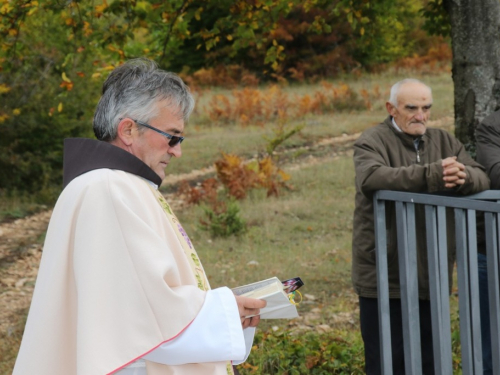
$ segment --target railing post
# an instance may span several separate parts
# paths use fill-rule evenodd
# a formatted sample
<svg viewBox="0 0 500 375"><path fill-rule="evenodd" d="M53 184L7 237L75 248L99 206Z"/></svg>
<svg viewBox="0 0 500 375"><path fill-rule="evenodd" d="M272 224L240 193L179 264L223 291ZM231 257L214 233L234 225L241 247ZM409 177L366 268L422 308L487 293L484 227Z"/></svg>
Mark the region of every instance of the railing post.
<svg viewBox="0 0 500 375"><path fill-rule="evenodd" d="M446 211L444 207L438 207L426 205L425 208L427 243L429 274L429 281L431 300L431 309L433 340L433 347L435 370L435 374L451 375L453 372L452 364L451 341L450 314L448 293L449 294L447 247L446 230ZM436 221L436 214L438 217Z"/></svg>
<svg viewBox="0 0 500 375"><path fill-rule="evenodd" d="M489 299L490 325L491 338L492 360L493 374L500 374L500 349L500 295L499 264L499 247L500 221L497 214L485 213L485 229L487 260L488 283Z"/></svg>
<svg viewBox="0 0 500 375"><path fill-rule="evenodd" d="M475 373L479 374L483 374L482 351L481 336L480 315L479 287L477 253L477 238L476 215L476 210L467 209L467 230L468 250L465 255L468 255L469 267L470 299L470 304L472 324L471 326L473 342L472 350L473 350L474 365Z"/></svg>
<svg viewBox="0 0 500 375"><path fill-rule="evenodd" d="M473 264L470 263L473 257L469 255L467 244L470 246L472 240L476 241L475 237L469 241L470 233L467 228L466 221L467 217L464 209L455 209L456 238L457 267L459 290L460 330L462 353L462 369L464 374L472 375L482 373L482 364L480 336L479 321L479 315L471 308L473 301L478 305L477 272L477 257ZM476 287L475 297L471 295L471 286L469 282L469 278L471 274L471 269L475 271ZM475 235L475 217L473 214L474 229L473 230ZM476 350L479 345L479 351Z"/></svg>
<svg viewBox="0 0 500 375"><path fill-rule="evenodd" d="M374 196L374 213L375 235L377 278L378 310L380 343L381 369L383 375L393 375L392 364L392 354L390 330L389 290L388 277L387 248L386 228L385 205L385 201L378 200L378 192Z"/></svg>
<svg viewBox="0 0 500 375"><path fill-rule="evenodd" d="M404 346L405 368L406 374L411 375L422 375L422 370L419 309L418 286L417 263L416 245L415 222L415 206L411 203L396 202L396 214L397 230L398 252L400 279L400 289L402 316Z"/></svg>

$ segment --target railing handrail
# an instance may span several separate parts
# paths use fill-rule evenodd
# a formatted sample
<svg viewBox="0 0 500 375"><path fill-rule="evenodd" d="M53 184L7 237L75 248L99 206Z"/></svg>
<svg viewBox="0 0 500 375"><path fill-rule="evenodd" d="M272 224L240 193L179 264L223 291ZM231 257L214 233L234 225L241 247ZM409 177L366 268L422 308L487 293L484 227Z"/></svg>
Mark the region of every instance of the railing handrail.
<svg viewBox="0 0 500 375"><path fill-rule="evenodd" d="M381 190L374 193L374 221L375 227L380 337L382 371L383 375L392 375L392 360L390 332L389 303L389 293L387 252L386 201L394 202L397 228L401 300L402 305L405 358L408 359L406 371L408 375L418 375L422 373L420 348L418 302L416 252L416 215L415 204L425 205L426 244L428 259L435 364L437 373L452 375L452 369L448 274L447 220L446 215L447 208L453 208L455 213L455 231L458 278L460 326L462 349L462 370L465 375L482 374L481 345L480 338L477 260L476 211L484 212L485 238L488 266L488 284L489 292L492 348L494 353L500 352L500 286L499 265L500 203L500 190L490 190L466 196ZM500 358L493 356L493 369L495 374L500 374Z"/></svg>
<svg viewBox="0 0 500 375"><path fill-rule="evenodd" d="M378 190L375 195L377 200L392 201L396 201L419 204L426 204L436 206L444 206L453 208L470 209L487 212L496 213L500 213L500 206L493 205L487 200L500 200L500 190L489 190L479 193L465 196L461 195L424 193L418 193L397 191L385 190Z"/></svg>

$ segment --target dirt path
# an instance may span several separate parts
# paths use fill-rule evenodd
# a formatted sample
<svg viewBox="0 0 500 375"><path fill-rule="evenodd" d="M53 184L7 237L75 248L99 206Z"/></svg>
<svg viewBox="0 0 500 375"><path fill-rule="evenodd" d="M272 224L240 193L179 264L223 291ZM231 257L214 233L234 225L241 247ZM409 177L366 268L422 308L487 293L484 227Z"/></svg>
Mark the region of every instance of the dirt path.
<svg viewBox="0 0 500 375"><path fill-rule="evenodd" d="M52 210L48 210L37 214L8 223L0 224L0 332L6 332L19 320L19 312L29 307L42 251L43 236L46 231ZM315 164L328 161L336 153L335 149L340 146L349 148L355 140L359 137L360 133L324 139L311 146L303 147L308 151L322 149L330 152L324 152L321 157L309 156L291 165L285 165L283 169L295 169L305 165ZM215 172L213 168L205 168L185 174L167 176L163 185L174 185L184 180L193 180L202 178ZM453 118L447 117L430 123L429 126L447 128L453 126Z"/></svg>

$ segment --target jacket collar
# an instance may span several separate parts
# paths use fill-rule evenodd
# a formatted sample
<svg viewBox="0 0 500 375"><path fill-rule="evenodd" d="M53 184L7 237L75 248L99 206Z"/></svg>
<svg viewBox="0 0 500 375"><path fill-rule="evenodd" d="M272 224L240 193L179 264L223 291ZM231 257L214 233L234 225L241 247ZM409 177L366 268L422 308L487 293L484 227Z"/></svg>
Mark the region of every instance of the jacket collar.
<svg viewBox="0 0 500 375"><path fill-rule="evenodd" d="M385 124L400 138L403 143L407 143L409 145L413 145L415 141L416 138L414 137L410 135L396 129L392 123L392 116L388 116L384 121L384 125ZM417 138L419 138L419 142L424 142L427 138L427 131L422 136L418 137Z"/></svg>
<svg viewBox="0 0 500 375"><path fill-rule="evenodd" d="M120 170L137 175L150 181L159 186L163 180L153 170L140 159L128 152L118 147L106 142L96 140L81 138L69 138L64 140L63 180L63 189L75 178L87 172L97 169L103 168Z"/></svg>

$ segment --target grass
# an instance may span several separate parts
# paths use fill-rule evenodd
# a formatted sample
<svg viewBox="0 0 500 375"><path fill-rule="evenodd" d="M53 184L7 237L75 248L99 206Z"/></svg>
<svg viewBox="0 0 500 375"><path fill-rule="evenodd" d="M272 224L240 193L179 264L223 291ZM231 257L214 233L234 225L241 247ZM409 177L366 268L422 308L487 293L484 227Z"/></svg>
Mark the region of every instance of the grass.
<svg viewBox="0 0 500 375"><path fill-rule="evenodd" d="M37 198L33 196L16 192L11 192L8 194L0 190L0 223L7 221L10 221L27 216L47 209L47 206L39 203Z"/></svg>
<svg viewBox="0 0 500 375"><path fill-rule="evenodd" d="M212 287L227 286L232 287L275 276L282 279L300 276L305 283L301 290L308 298L298 306L299 314L314 312L303 325L328 325L333 331L320 335L313 332L306 333L307 340L299 341L296 337L288 335L289 320L272 320L261 323L261 335L256 338L256 351L245 366L239 366L242 374L284 373L285 369L294 368L301 373L362 373L362 347L356 318L352 321L337 321L339 314L356 312L357 299L352 290L350 281L352 216L354 197L352 155L348 154L326 158L315 164L308 164L286 171L292 175L294 189L277 198L265 199L260 190L241 203L242 215L249 225L249 231L240 237L221 238L213 239L196 224L202 212L198 207L177 213L203 261ZM315 358L324 362L326 367L315 372L304 372L303 366L307 358ZM279 345L271 362L269 352L274 342ZM333 367L332 354L327 348L342 359ZM341 363L351 363L347 368ZM352 344L353 350L345 350ZM343 370L334 372L334 367ZM258 265L248 265L256 261ZM292 363L289 358L297 358ZM318 349L324 347L325 351Z"/></svg>
<svg viewBox="0 0 500 375"><path fill-rule="evenodd" d="M270 121L261 126L249 126L243 127L233 123L229 124L220 124L209 121L203 111L213 95L220 94L231 95L232 90L222 89L205 90L198 99L197 110L186 127L187 140L183 144L183 152L182 161L170 163L167 172L175 174L188 172L192 170L210 166L219 158L221 150L227 153L236 153L242 156L252 157L265 150L266 142L264 137L272 137L272 130L276 125L275 121ZM360 78L348 78L329 82L339 86L343 81L356 90L367 89L379 86L382 93L387 95L373 103L372 111L344 111L315 115L307 115L302 118L290 118L288 124L289 128L304 123L305 127L301 132L300 136L293 137L284 144L285 147L307 145L322 138L357 133L382 121L387 115L385 105L391 84L408 76L399 75L393 76L386 73L374 75L367 75ZM421 79L433 89L434 100L431 119L436 119L453 115L453 87L451 75L447 74L427 75L411 74L413 78ZM311 95L322 87L320 83L307 85L291 85L283 88L287 93L306 94Z"/></svg>
<svg viewBox="0 0 500 375"><path fill-rule="evenodd" d="M213 286L227 285L235 286L275 275L283 279L298 276L303 278L315 293L323 289L325 281L332 282L332 277L338 284L344 279L350 266L350 243L354 190L352 184L354 177L351 159L348 155L317 164L307 165L297 170L289 171L294 182L294 190L286 193L282 197L264 199L262 190L254 192L251 197L241 203L242 215L249 225L248 232L239 237L211 239L207 233L199 228L197 223L201 213L200 209L196 208L179 213L179 218L184 224L206 266L210 281ZM254 267L246 265L251 261L256 261L260 264Z"/></svg>
<svg viewBox="0 0 500 375"><path fill-rule="evenodd" d="M232 287L275 276L283 279L300 276L306 284L301 290L308 295L298 307L299 313L306 317L290 326L288 321L281 320L262 322L252 355L246 365L240 367L241 374L341 374L362 373L363 360L362 347L357 318L357 298L352 290L350 277L351 255L352 215L354 204L354 172L350 151L328 149L313 162L284 166L286 172L290 174L293 189L276 198L266 198L263 191L253 191L246 200L240 202L241 214L248 224L248 231L239 237L212 239L198 224L204 212L200 206L189 207L177 213L203 261L212 287L227 286ZM267 143L264 137L272 137L273 121L261 126L242 127L234 124L218 124L208 122L199 109L187 127L182 159L169 164L167 174L184 173L212 165L220 156L220 151L251 157L264 151ZM295 147L307 145L324 138L357 133L378 123L386 117L384 99L374 105L371 111L347 111L290 119L289 126L306 124L301 134L286 141L282 147ZM434 94L433 119L453 115L452 79L449 74L423 76L413 75L431 86ZM0 374L10 373L22 332L21 324L0 340L5 344L0 345ZM388 89L391 83L406 77L386 74L364 76L357 79L346 77L343 81L356 89L367 88L379 85L382 91ZM319 334L312 331L301 335L301 340L289 333L301 326L317 326L322 324L329 325L330 331ZM2 198L1 212L14 212L24 209L22 200L17 198L6 203ZM292 93L313 93L320 85L291 85L282 89ZM216 93L230 93L230 90L205 91L199 101L201 108Z"/></svg>
<svg viewBox="0 0 500 375"><path fill-rule="evenodd" d="M13 326L11 326L7 332L0 332L0 374L5 375L10 375L12 372L18 349L26 320L28 309L23 309L25 310L19 312L19 321Z"/></svg>

